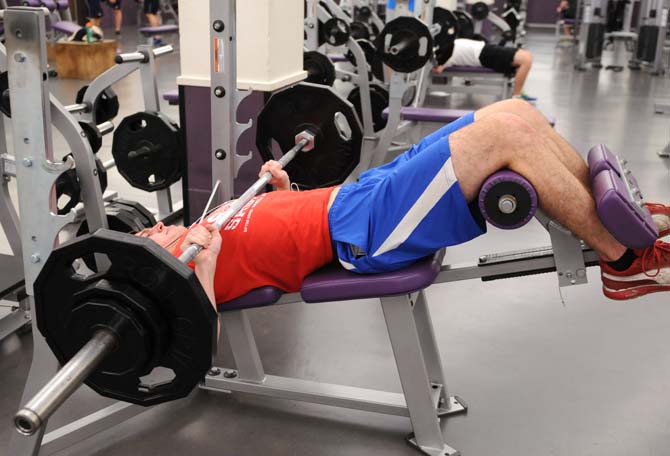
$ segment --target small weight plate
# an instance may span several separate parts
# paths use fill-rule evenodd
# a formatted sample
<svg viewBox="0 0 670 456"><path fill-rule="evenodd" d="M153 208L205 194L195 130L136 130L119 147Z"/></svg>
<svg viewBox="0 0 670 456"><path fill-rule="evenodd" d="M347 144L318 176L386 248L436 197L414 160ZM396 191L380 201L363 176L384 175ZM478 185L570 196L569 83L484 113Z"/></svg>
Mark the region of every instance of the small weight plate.
<svg viewBox="0 0 670 456"><path fill-rule="evenodd" d="M303 69L308 72L308 76L305 81L311 83L332 86L336 77L336 73L334 65L326 55L316 51L306 51L303 55Z"/></svg>
<svg viewBox="0 0 670 456"><path fill-rule="evenodd" d="M376 47L384 63L395 71L403 73L410 73L421 69L433 55L433 38L428 26L420 20L410 16L400 16L387 23L377 39Z"/></svg>

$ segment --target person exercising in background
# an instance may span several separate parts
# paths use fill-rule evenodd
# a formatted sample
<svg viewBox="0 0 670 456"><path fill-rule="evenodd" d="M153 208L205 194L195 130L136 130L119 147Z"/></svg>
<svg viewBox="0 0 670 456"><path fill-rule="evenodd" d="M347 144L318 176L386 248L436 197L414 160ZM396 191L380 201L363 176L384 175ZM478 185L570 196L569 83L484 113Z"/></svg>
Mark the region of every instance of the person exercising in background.
<svg viewBox="0 0 670 456"><path fill-rule="evenodd" d="M161 25L161 21L158 13L160 6L160 0L144 0L143 9L146 18L148 22L151 27L157 27ZM165 44L162 39L160 35L156 35L153 39L153 46L161 46Z"/></svg>
<svg viewBox="0 0 670 456"><path fill-rule="evenodd" d="M101 24L104 13L101 4L101 0L87 0L87 3L89 11L89 18L93 26L101 27ZM115 34L120 36L122 24L122 19L121 0L107 0L106 2L110 8L112 8L114 12L114 20Z"/></svg>
<svg viewBox="0 0 670 456"><path fill-rule="evenodd" d="M522 100L505 100L471 113L429 135L391 162L363 173L355 184L292 193L288 176L275 161L266 162L259 173L271 172L276 191L262 194L254 198L218 232L212 225L216 215L227 209L229 201L189 228L159 224L137 234L153 240L176 256L193 243L205 247L194 261L195 272L214 305L232 300L256 288L269 285L288 292L298 292L306 276L335 259L347 270L359 273L379 273L400 269L445 247L466 242L486 232L486 225L476 203L481 184L492 174L505 167L522 175L536 188L542 210L582 239L600 255L604 294L613 299L630 299L653 292L670 291L670 244L659 241L647 249L634 251L620 244L600 222L590 187L589 171L583 159L548 123L539 112ZM670 235L670 206L649 204L648 208L653 214L661 236Z"/></svg>
<svg viewBox="0 0 670 456"><path fill-rule="evenodd" d="M107 3L110 8L112 8L114 16L114 23L115 33L117 36L121 34L122 23L123 19L122 8L121 0L107 0Z"/></svg>
<svg viewBox="0 0 670 456"><path fill-rule="evenodd" d="M572 26L567 21L576 19L577 0L561 0L556 10L560 17L563 21L563 32L565 37L570 37L572 34Z"/></svg>
<svg viewBox="0 0 670 456"><path fill-rule="evenodd" d="M529 102L535 102L536 98L527 94L522 90L533 63L533 56L529 51L512 47L501 46L488 44L483 41L460 38L456 38L451 46L444 47L436 52L438 66L434 68L434 73L440 73L446 68L454 66L484 67L508 75L514 75L513 98L520 98Z"/></svg>

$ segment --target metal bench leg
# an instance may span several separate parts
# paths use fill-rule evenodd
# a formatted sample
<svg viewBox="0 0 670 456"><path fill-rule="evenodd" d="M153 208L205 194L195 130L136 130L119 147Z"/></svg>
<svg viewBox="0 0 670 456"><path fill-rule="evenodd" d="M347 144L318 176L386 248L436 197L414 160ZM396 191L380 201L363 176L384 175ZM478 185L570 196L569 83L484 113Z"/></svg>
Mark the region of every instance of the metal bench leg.
<svg viewBox="0 0 670 456"><path fill-rule="evenodd" d="M413 313L412 304L410 296L380 298L395 359L414 432L414 435L409 437L409 443L413 445L426 454L433 456L444 455L457 455L458 451L448 446L444 441L436 412L436 406L440 396L439 386L433 387L427 371L424 355Z"/></svg>
<svg viewBox="0 0 670 456"><path fill-rule="evenodd" d="M247 314L242 310L225 312L221 318L223 331L228 339L237 369L237 375L239 379L247 381L263 382L265 378L265 374L260 356Z"/></svg>

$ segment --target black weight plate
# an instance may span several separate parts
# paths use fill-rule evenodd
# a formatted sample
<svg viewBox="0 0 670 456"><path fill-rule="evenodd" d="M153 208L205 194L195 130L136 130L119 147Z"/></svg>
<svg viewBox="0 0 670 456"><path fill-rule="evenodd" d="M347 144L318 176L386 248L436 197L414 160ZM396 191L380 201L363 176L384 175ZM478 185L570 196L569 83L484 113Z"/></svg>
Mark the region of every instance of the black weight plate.
<svg viewBox="0 0 670 456"><path fill-rule="evenodd" d="M273 159L273 140L283 153L295 146L295 136L308 126L316 126L317 133L314 150L298 154L285 168L291 180L304 190L341 184L359 163L362 138L362 130L353 106L328 87L304 83L276 92L264 107L258 117L256 143L261 156L265 160ZM336 116L344 120L351 132L349 140L342 137L335 120Z"/></svg>
<svg viewBox="0 0 670 456"><path fill-rule="evenodd" d="M305 81L311 83L332 86L336 77L336 73L334 65L326 55L316 51L306 51L303 55L303 69L309 73Z"/></svg>
<svg viewBox="0 0 670 456"><path fill-rule="evenodd" d="M470 13L472 17L476 20L483 20L487 18L489 13L489 7L486 3L482 2L477 2L472 4L470 8Z"/></svg>
<svg viewBox="0 0 670 456"><path fill-rule="evenodd" d="M395 71L403 73L410 73L421 69L433 55L433 39L428 26L420 20L413 17L401 16L388 22L377 39L376 47L383 62Z"/></svg>
<svg viewBox="0 0 670 456"><path fill-rule="evenodd" d="M468 13L464 11L460 10L456 10L452 12L458 20L458 26L457 30L458 34L457 38L463 38L470 39L474 34L474 22L472 16Z"/></svg>
<svg viewBox="0 0 670 456"><path fill-rule="evenodd" d="M361 39L370 40L370 30L367 25L363 22L357 21L352 21L349 25L350 29L350 33L353 38L357 40Z"/></svg>
<svg viewBox="0 0 670 456"><path fill-rule="evenodd" d="M9 94L8 79L8 73L5 71L0 73L0 111L8 117L11 117L11 107Z"/></svg>
<svg viewBox="0 0 670 456"><path fill-rule="evenodd" d="M387 121L382 114L384 110L388 107L389 101L389 95L387 90L379 86L371 85L370 88L370 99L372 115L373 127L374 131L377 132L383 129L386 125ZM360 119L363 119L362 112L362 104L360 88L356 86L349 94L347 99L354 107Z"/></svg>
<svg viewBox="0 0 670 456"><path fill-rule="evenodd" d="M81 200L81 189L75 168L72 168L59 175L55 183L55 187L57 198L57 214L62 215L69 213Z"/></svg>
<svg viewBox="0 0 670 456"><path fill-rule="evenodd" d="M459 21L455 14L449 10L439 7L435 7L433 13L433 22L440 25L441 29L439 33L433 37L435 46L439 48L446 47L452 44L455 39L458 35L458 31Z"/></svg>
<svg viewBox="0 0 670 456"><path fill-rule="evenodd" d="M114 354L87 378L86 384L103 396L147 406L185 397L202 379L211 365L212 349L216 336L217 315L193 271L167 251L148 239L100 229L94 235L86 235L55 249L47 260L34 285L38 327L60 363L64 364L83 346L82 333L74 334L68 330L68 323L76 309L88 303L101 302L119 309L120 313L132 313L141 317L143 329L149 333L148 341L165 340L165 346L152 346L151 351L138 358L145 360L140 367L131 362L129 371L120 376L112 371L118 367ZM72 265L75 260L96 253L104 254L112 265L106 271L87 277L73 273ZM171 369L175 375L174 380L147 390L140 387L140 378L158 366ZM120 353L127 353L126 341L122 337ZM167 328L166 338L159 334L161 326ZM138 302L144 310L137 310ZM154 314L157 318L145 317ZM100 322L104 326L110 322Z"/></svg>
<svg viewBox="0 0 670 456"><path fill-rule="evenodd" d="M167 188L180 179L182 170L182 151L179 144L178 129L164 114L152 112L138 112L123 119L114 132L112 151L118 172L134 187L151 192ZM138 151L146 152L138 155Z"/></svg>
<svg viewBox="0 0 670 456"><path fill-rule="evenodd" d="M119 108L119 103L117 95L110 87L102 91L94 102L91 110L93 113L93 121L96 125L113 119L118 114ZM85 85L78 91L75 99L76 103L82 103L84 98L85 93L89 85Z"/></svg>
<svg viewBox="0 0 670 456"><path fill-rule="evenodd" d="M333 46L339 46L345 44L349 38L350 34L350 30L348 24L343 20L338 18L332 17L324 23L319 23L319 40L320 44L327 43Z"/></svg>
<svg viewBox="0 0 670 456"><path fill-rule="evenodd" d="M354 12L354 17L363 22L365 22L370 19L372 13L371 9L367 6L363 6L359 7L355 7Z"/></svg>
<svg viewBox="0 0 670 456"><path fill-rule="evenodd" d="M152 212L144 206L138 202L130 200L120 199L116 199L115 202L120 205L128 207L134 210L134 212L139 219L143 229L145 228L149 228L157 224L157 222Z"/></svg>
<svg viewBox="0 0 670 456"><path fill-rule="evenodd" d="M375 45L371 41L363 39L359 39L355 41L361 48L365 56L365 58L372 70L377 64L382 71L383 71L382 61L377 57L377 53ZM354 67L357 63L352 51L349 49L345 55L347 59Z"/></svg>

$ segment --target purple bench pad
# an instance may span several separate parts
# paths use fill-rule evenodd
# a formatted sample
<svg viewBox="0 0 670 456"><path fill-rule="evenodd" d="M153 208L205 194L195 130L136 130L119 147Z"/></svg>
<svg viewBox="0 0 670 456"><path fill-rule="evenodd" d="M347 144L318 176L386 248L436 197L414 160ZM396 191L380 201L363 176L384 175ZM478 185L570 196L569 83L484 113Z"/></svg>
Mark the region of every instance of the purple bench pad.
<svg viewBox="0 0 670 456"><path fill-rule="evenodd" d="M171 105L175 105L179 103L179 93L178 89L174 89L176 90L172 90L164 92L162 96L164 100L169 101L167 102Z"/></svg>
<svg viewBox="0 0 670 456"><path fill-rule="evenodd" d="M453 73L468 73L491 74L496 74L503 75L503 73L499 73L491 69L485 67L473 66L452 66L444 69L442 73L444 74Z"/></svg>
<svg viewBox="0 0 670 456"><path fill-rule="evenodd" d="M43 6L46 7L49 11L54 12L52 11L56 10L57 6L56 2L52 0L41 0L40 2L42 7Z"/></svg>
<svg viewBox="0 0 670 456"><path fill-rule="evenodd" d="M414 107L401 107L401 117L403 120L423 122L431 122L450 123L473 111L468 110L453 109L441 108ZM547 120L552 127L555 126L556 121L554 116L544 115ZM389 108L386 108L382 113L382 117L387 119L389 114Z"/></svg>
<svg viewBox="0 0 670 456"><path fill-rule="evenodd" d="M313 303L382 297L402 295L423 289L431 285L439 273L445 250L441 249L432 256L419 261L408 267L397 271L371 275L358 274L345 270L341 266L333 264L319 270L307 277L303 283L301 294L304 301L308 303Z"/></svg>
<svg viewBox="0 0 670 456"><path fill-rule="evenodd" d="M424 289L432 284L440 270L445 251L443 248L430 257L419 261L404 269L387 273L368 275L364 275L346 271L340 266L334 263L315 272L306 278L301 289L301 295L304 301L310 303L350 300L402 295ZM267 306L275 304L284 292L276 288L267 286L256 289L236 299L217 305L218 311L222 312Z"/></svg>
<svg viewBox="0 0 670 456"><path fill-rule="evenodd" d="M653 219L648 211L639 207L635 201L631 199L624 182L614 171L607 169L598 173L592 181L592 186L598 214L603 224L611 234L625 246L635 249L642 249L653 245L658 238L658 234Z"/></svg>
<svg viewBox="0 0 670 456"><path fill-rule="evenodd" d="M25 6L34 7L38 7L42 6L40 0L22 0L21 3L21 5Z"/></svg>
<svg viewBox="0 0 670 456"><path fill-rule="evenodd" d="M82 27L76 23L67 21L57 22L52 24L52 28L57 31L65 34L70 35L77 32Z"/></svg>
<svg viewBox="0 0 670 456"><path fill-rule="evenodd" d="M56 6L58 10L63 11L67 10L69 8L69 4L68 0L56 0Z"/></svg>
<svg viewBox="0 0 670 456"><path fill-rule="evenodd" d="M153 27L142 27L137 30L141 33L146 36L150 36L159 34L179 32L179 28L178 25L168 24L169 25L164 25Z"/></svg>
<svg viewBox="0 0 670 456"><path fill-rule="evenodd" d="M591 179L594 179L597 174L606 169L609 169L613 171L621 177L622 175L618 159L605 145L600 144L591 148L588 153L587 159Z"/></svg>
<svg viewBox="0 0 670 456"><path fill-rule="evenodd" d="M336 63L343 62L347 62L348 60L345 55L341 54L329 54L327 57L332 61L330 62Z"/></svg>

